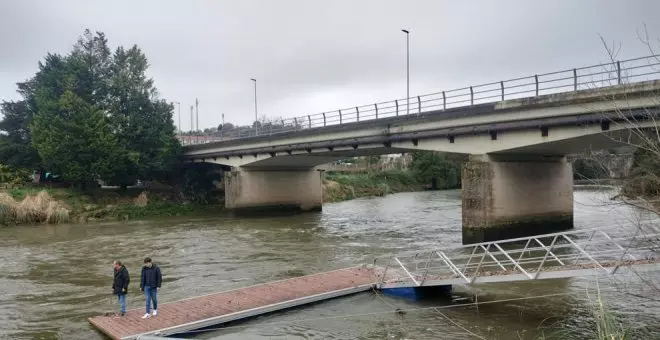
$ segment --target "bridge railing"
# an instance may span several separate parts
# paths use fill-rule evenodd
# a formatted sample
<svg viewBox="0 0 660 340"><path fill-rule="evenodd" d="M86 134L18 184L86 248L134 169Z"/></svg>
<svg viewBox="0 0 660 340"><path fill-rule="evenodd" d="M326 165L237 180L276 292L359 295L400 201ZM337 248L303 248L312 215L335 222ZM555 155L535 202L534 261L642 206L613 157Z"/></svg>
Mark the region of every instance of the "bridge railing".
<svg viewBox="0 0 660 340"><path fill-rule="evenodd" d="M660 54L618 61L512 79L400 99L312 114L265 123L258 123L251 127L239 127L229 131L223 131L223 140L229 139L246 138L341 125L351 123L376 120L407 115L417 115L428 112L437 111L514 99L527 98L551 94L570 92L642 81L660 79ZM211 142L213 140L199 140L191 144Z"/></svg>

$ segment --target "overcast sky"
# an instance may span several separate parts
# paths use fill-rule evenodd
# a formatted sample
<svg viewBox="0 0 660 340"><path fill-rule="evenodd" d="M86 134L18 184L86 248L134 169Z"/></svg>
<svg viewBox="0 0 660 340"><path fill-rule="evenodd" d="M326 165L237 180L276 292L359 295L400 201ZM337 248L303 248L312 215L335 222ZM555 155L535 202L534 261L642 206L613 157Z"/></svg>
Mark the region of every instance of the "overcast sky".
<svg viewBox="0 0 660 340"><path fill-rule="evenodd" d="M38 62L48 52L67 53L85 28L106 33L112 48L137 44L149 58L151 75L164 99L181 102L183 130L190 129L189 106L199 97L200 128L219 125L222 112L228 122L247 124L254 120L254 98L252 78L258 79L258 115L291 117L405 97L406 51L404 28L410 30L411 95L421 94L604 62L607 56L598 35L612 42L622 43L621 59L649 54L647 48L637 40L638 32L646 23L651 37L660 38L660 1L604 1L600 0L532 1L442 1L288 0L180 1L0 0L0 100L18 99L14 82L25 80L36 72Z"/></svg>

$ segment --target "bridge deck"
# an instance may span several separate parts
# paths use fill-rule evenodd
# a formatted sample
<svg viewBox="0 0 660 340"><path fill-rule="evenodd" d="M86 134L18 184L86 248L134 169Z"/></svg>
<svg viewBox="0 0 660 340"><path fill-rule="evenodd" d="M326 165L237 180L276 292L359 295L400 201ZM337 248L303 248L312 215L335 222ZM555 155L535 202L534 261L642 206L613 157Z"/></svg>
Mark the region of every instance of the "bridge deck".
<svg viewBox="0 0 660 340"><path fill-rule="evenodd" d="M167 303L159 305L159 315L145 320L140 318L144 312L143 308L130 310L123 319L112 316L98 316L88 319L92 325L113 339L135 339L141 335L168 335L182 333L202 328L283 309L364 291L371 289L376 280L373 270L362 267L354 267L283 280Z"/></svg>

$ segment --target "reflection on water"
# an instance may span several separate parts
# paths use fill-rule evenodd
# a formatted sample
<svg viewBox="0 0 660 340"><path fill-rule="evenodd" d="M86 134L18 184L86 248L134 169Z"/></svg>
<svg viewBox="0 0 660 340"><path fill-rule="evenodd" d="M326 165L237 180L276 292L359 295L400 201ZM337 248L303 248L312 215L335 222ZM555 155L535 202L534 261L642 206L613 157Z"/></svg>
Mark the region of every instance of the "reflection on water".
<svg viewBox="0 0 660 340"><path fill-rule="evenodd" d="M133 277L128 302L132 308L143 305L137 281L142 258L150 255L162 268L165 277L159 300L164 302L268 281L370 262L374 256L406 250L457 245L461 240L459 191L409 193L325 205L323 212L289 216L250 218L185 219L77 225L0 228L0 284L4 293L0 296L0 338L75 339L103 339L85 322L88 316L118 308L111 294L111 260L118 258L124 261ZM589 299L585 286L595 287L595 279L564 279L533 282L482 285L476 287L480 302L552 294L568 294L548 298L464 307L454 307L444 300L411 301L367 293L268 315L232 325L226 329L198 335L202 339L475 339L470 331L489 339L537 339L541 334L550 335L558 329L566 330L553 338L583 339L592 328L590 312L585 306ZM624 291L646 294L644 283L633 277L624 279L625 285L612 285L607 278L599 282L605 300L616 310L630 316L628 321L646 338L654 338L660 304L644 298L620 293ZM575 219L577 229L628 224L640 216L623 206L606 206L608 195L580 190L575 195ZM404 315L394 314L394 308L417 309ZM658 276L648 275L647 279L658 280Z"/></svg>

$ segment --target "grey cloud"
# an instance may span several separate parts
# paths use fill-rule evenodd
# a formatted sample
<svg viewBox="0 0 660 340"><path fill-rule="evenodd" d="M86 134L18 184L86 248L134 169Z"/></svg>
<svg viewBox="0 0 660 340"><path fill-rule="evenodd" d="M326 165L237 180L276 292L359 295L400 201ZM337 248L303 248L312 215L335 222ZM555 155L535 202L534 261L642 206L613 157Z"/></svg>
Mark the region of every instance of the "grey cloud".
<svg viewBox="0 0 660 340"><path fill-rule="evenodd" d="M85 27L105 32L112 46L137 44L146 52L151 64L150 71L164 99L182 102L183 128L189 129L188 108L197 96L200 101L200 127L214 126L220 122L220 113L225 113L226 120L247 125L253 118L253 88L250 78L258 78L259 112L271 116L289 117L405 97L405 37L400 28L411 30L411 95L592 64L607 59L598 37L600 33L609 40L623 43L622 58L647 54L646 50L637 40L637 31L646 23L652 36L660 38L660 26L655 17L660 5L653 1L553 1L549 2L507 1L251 1L25 1L11 0L0 2L0 99L16 98L14 83L34 74L37 63L48 51L66 53Z"/></svg>

